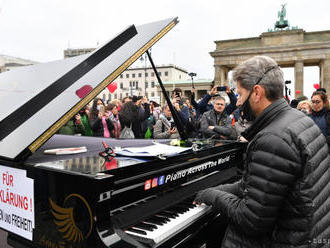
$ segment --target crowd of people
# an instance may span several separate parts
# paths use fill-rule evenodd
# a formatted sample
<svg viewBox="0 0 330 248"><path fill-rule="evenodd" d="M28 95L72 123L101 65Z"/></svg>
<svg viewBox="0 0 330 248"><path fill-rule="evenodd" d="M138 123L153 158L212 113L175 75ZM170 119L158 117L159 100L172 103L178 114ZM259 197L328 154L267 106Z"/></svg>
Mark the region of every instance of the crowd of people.
<svg viewBox="0 0 330 248"><path fill-rule="evenodd" d="M126 97L121 100L114 100L106 104L101 98L97 98L89 105L82 109L64 126L59 131L60 134L95 136L109 138L136 138L171 139L181 137L167 102L161 106L161 105L142 96L134 96L132 97ZM251 113L247 113L243 106L236 107L237 97L234 91L227 86L223 87L214 86L205 96L197 101L195 99L195 89L191 89L191 96L188 98L183 98L181 88L176 88L172 91L171 98L171 103L182 126L188 137L195 138L206 138L225 139L247 141L242 134L251 124L253 120L250 117ZM321 130L326 139L328 144L330 144L330 125L329 102L325 89L321 88L312 94L310 102L305 96L291 101L290 106L297 109L310 116ZM224 95L228 100L227 104Z"/></svg>
<svg viewBox="0 0 330 248"><path fill-rule="evenodd" d="M88 105L82 109L57 132L63 134L91 136L95 136L109 138L148 138L159 139L180 138L180 133L170 108L172 107L183 130L189 137L194 138L198 137L203 138L232 139L236 139L237 135L233 121L233 112L236 108L237 99L235 93L228 87L224 87L223 93L218 92L219 87L215 86L203 98L198 101L195 100L195 92L194 88L190 98L183 98L181 88L175 88L171 94L171 107L166 103L161 105L142 96L126 97L120 101L115 100L105 104L103 100L99 98L94 99L91 105ZM229 100L228 104L222 95L227 95Z"/></svg>

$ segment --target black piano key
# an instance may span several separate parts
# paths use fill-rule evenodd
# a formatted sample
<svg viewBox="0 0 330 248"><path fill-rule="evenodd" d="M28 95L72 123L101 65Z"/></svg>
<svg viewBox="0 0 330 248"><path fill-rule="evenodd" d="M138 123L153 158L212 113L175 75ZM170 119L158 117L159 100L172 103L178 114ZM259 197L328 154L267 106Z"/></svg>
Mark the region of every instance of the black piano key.
<svg viewBox="0 0 330 248"><path fill-rule="evenodd" d="M174 217L178 217L179 215L177 212L169 210L170 209L166 209L165 211L164 209L164 212L168 213L174 216Z"/></svg>
<svg viewBox="0 0 330 248"><path fill-rule="evenodd" d="M165 211L161 211L163 212L159 212L159 215L170 218L172 218L172 219L178 216L177 214L172 213Z"/></svg>
<svg viewBox="0 0 330 248"><path fill-rule="evenodd" d="M188 203L190 204L183 203L181 203L175 206L179 207L189 210L189 209L194 207L195 206L191 203L192 204Z"/></svg>
<svg viewBox="0 0 330 248"><path fill-rule="evenodd" d="M137 228L149 231L152 231L158 228L156 227L158 226L154 225L145 223L139 223L135 225L134 226L134 227L138 227Z"/></svg>
<svg viewBox="0 0 330 248"><path fill-rule="evenodd" d="M158 220L164 224L168 222L165 218L158 216L155 215L150 218L152 218Z"/></svg>
<svg viewBox="0 0 330 248"><path fill-rule="evenodd" d="M162 220L153 216L154 217L151 217L145 220L145 222L146 222L157 225L163 225L165 222Z"/></svg>
<svg viewBox="0 0 330 248"><path fill-rule="evenodd" d="M155 216L160 218L164 220L165 222L169 222L170 220L168 217L164 216L161 215L157 213Z"/></svg>
<svg viewBox="0 0 330 248"><path fill-rule="evenodd" d="M157 229L159 227L157 225L149 223L144 222L140 222L147 225L148 225L154 229Z"/></svg>
<svg viewBox="0 0 330 248"><path fill-rule="evenodd" d="M125 230L132 232L144 235L148 235L147 234L145 231L138 229L132 228L128 228Z"/></svg>
<svg viewBox="0 0 330 248"><path fill-rule="evenodd" d="M153 224L158 226L162 226L163 224L163 223L156 220L145 219L147 220L143 221L147 223L150 224L148 223Z"/></svg>
<svg viewBox="0 0 330 248"><path fill-rule="evenodd" d="M185 212L186 212L186 210L182 208L175 206L171 207L168 209L168 210L176 212L182 214Z"/></svg>

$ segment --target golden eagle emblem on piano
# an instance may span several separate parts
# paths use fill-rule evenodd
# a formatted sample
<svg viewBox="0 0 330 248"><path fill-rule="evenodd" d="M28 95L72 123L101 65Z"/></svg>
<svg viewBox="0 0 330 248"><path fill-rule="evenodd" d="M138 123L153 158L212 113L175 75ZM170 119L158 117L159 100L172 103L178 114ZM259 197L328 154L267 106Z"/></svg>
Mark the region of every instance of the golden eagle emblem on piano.
<svg viewBox="0 0 330 248"><path fill-rule="evenodd" d="M78 243L87 238L92 233L93 222L91 209L88 203L85 198L78 194L71 194L64 199L63 206L58 205L49 198L49 200L51 207L51 212L54 217L54 222L56 225L58 230L62 235L63 238L68 241Z"/></svg>

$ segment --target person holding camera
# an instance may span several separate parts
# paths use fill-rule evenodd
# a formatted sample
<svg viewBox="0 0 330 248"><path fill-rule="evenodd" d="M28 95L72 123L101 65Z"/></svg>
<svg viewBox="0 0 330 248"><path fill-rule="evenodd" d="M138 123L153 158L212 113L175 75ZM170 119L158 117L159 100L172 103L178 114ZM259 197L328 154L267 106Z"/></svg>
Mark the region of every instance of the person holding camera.
<svg viewBox="0 0 330 248"><path fill-rule="evenodd" d="M109 138L112 136L111 133L114 128L114 124L112 122L109 118L109 113L105 111L105 106L103 100L100 98L95 98L93 102L92 108L89 121L90 126L93 131L94 136L104 137Z"/></svg>
<svg viewBox="0 0 330 248"><path fill-rule="evenodd" d="M167 104L163 106L163 112L159 117L159 118L156 122L153 132L153 137L156 139L173 139L178 138L180 137L174 121L172 117L172 114L168 105Z"/></svg>
<svg viewBox="0 0 330 248"><path fill-rule="evenodd" d="M197 103L195 100L195 90L193 87L191 91L192 92L191 99L190 99L192 106L195 108L196 112L196 116L195 117L197 121L198 121L203 114L204 113L214 108L210 101L214 97L219 95L218 92L225 91L227 94L229 98L230 102L229 104L225 106L225 110L224 111L229 115L235 110L237 101L237 98L234 92L227 86L214 86L209 93L208 93L203 97L201 101Z"/></svg>
<svg viewBox="0 0 330 248"><path fill-rule="evenodd" d="M179 88L175 88L172 92L172 103L179 116L183 122L184 126L185 125L189 122L189 110L187 106L183 104L182 95L182 90Z"/></svg>
<svg viewBox="0 0 330 248"><path fill-rule="evenodd" d="M58 133L60 134L71 135L85 135L85 127L82 122L80 114L78 113L72 118L63 126L59 129Z"/></svg>

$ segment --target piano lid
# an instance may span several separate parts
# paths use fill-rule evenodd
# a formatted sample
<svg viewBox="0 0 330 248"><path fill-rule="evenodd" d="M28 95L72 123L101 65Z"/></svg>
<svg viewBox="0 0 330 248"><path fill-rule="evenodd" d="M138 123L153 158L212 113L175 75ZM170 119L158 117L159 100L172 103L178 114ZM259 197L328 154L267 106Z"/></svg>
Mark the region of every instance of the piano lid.
<svg viewBox="0 0 330 248"><path fill-rule="evenodd" d="M47 63L24 67L0 74L0 157L8 159L22 159L34 152L54 134L82 108L95 98L107 85L113 81L147 50L177 24L177 17L138 26L132 25L101 47L89 54Z"/></svg>

